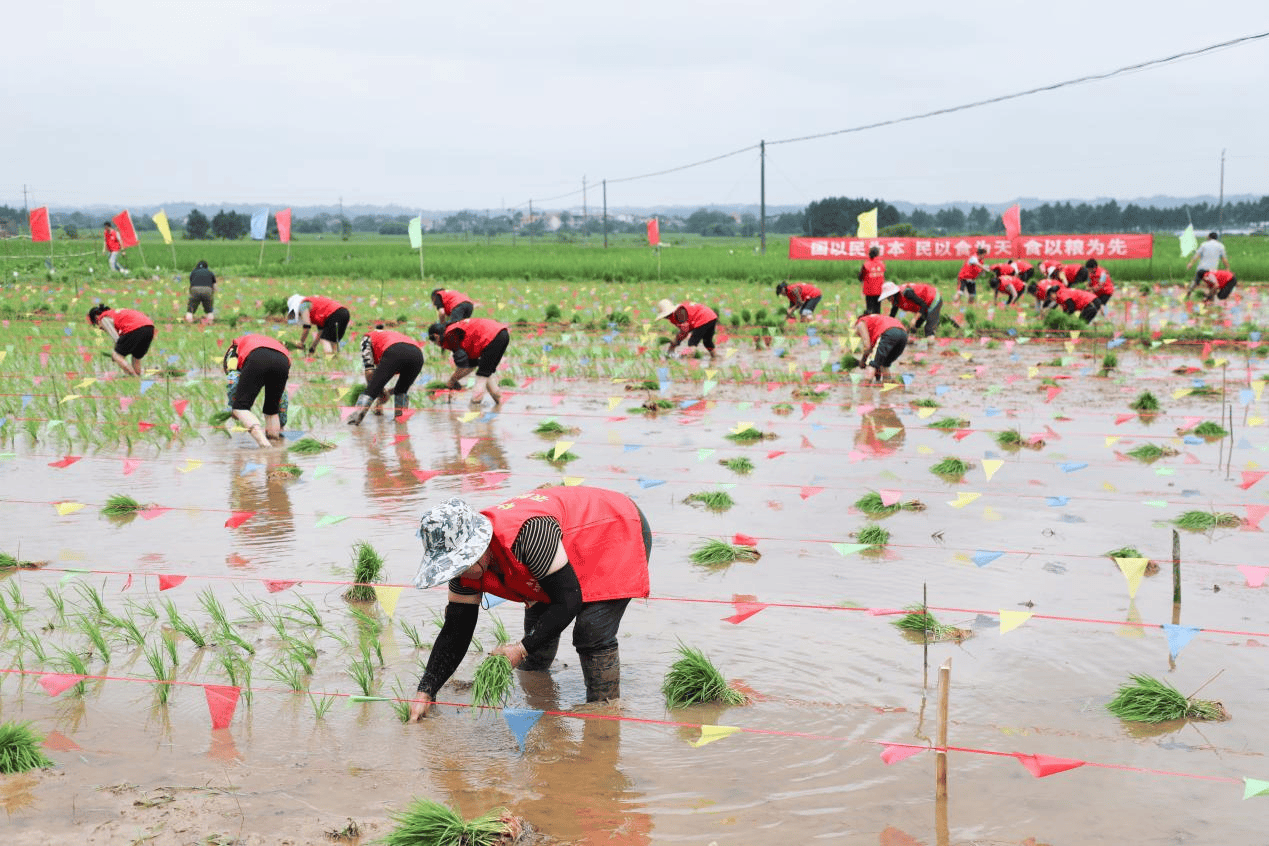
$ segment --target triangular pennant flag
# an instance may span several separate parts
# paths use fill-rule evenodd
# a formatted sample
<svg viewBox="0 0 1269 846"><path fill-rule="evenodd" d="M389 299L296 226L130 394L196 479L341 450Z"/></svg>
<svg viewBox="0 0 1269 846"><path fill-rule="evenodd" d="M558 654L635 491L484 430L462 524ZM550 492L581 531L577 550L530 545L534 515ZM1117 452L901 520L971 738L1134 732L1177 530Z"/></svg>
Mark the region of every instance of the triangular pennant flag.
<svg viewBox="0 0 1269 846"><path fill-rule="evenodd" d="M1245 471L1242 471L1242 483L1237 486L1244 490L1247 490L1258 482L1267 475L1269 475L1269 471Z"/></svg>
<svg viewBox="0 0 1269 846"><path fill-rule="evenodd" d="M716 450L712 448L701 448L697 450L697 461L706 461L710 456L716 452Z"/></svg>
<svg viewBox="0 0 1269 846"><path fill-rule="evenodd" d="M341 405L337 407L340 417L340 422L347 422L350 417L359 410L357 406L347 406Z"/></svg>
<svg viewBox="0 0 1269 846"><path fill-rule="evenodd" d="M746 620L755 615L768 606L766 604L749 601L734 601L733 603L738 613L730 617L721 619L727 622L738 624Z"/></svg>
<svg viewBox="0 0 1269 846"><path fill-rule="evenodd" d="M69 456L69 455L58 461L49 463L48 466L61 469L62 468L68 467L81 460L81 456Z"/></svg>
<svg viewBox="0 0 1269 846"><path fill-rule="evenodd" d="M689 742L692 747L699 747L741 731L739 727L722 726L714 725L702 725L700 739Z"/></svg>
<svg viewBox="0 0 1269 846"><path fill-rule="evenodd" d="M387 586L375 585L373 589L380 606L389 619L393 618L396 606L402 592L403 588L398 586Z"/></svg>
<svg viewBox="0 0 1269 846"><path fill-rule="evenodd" d="M42 743L42 747L52 751L65 752L69 752L78 751L82 749L78 744L58 731L55 730L50 732Z"/></svg>
<svg viewBox="0 0 1269 846"><path fill-rule="evenodd" d="M276 593L284 591L301 583L297 581L271 580L263 580L266 590L270 593Z"/></svg>
<svg viewBox="0 0 1269 846"><path fill-rule="evenodd" d="M475 445L479 442L479 438L460 438L460 454L463 459L467 459Z"/></svg>
<svg viewBox="0 0 1269 846"><path fill-rule="evenodd" d="M187 579L187 576L181 575L174 575L158 574L159 586L159 590L163 591L177 587Z"/></svg>
<svg viewBox="0 0 1269 846"><path fill-rule="evenodd" d="M217 685L204 685L205 695L211 719L213 731L227 728L232 720L240 695L240 688L235 686Z"/></svg>
<svg viewBox="0 0 1269 846"><path fill-rule="evenodd" d="M184 415L190 401L186 399L178 399L172 401L173 408L178 416Z"/></svg>
<svg viewBox="0 0 1269 846"><path fill-rule="evenodd" d="M168 508L157 506L150 506L139 511L139 516L146 520L152 520L172 510Z"/></svg>
<svg viewBox="0 0 1269 846"><path fill-rule="evenodd" d="M898 503L902 496L902 492L898 490L888 489L882 489L878 491L883 506L889 507Z"/></svg>
<svg viewBox="0 0 1269 846"><path fill-rule="evenodd" d="M1238 565L1239 571L1243 573L1248 587L1257 588L1263 586L1269 573L1269 567L1250 565Z"/></svg>
<svg viewBox="0 0 1269 846"><path fill-rule="evenodd" d="M1033 616L1033 612L1021 612L1003 609L999 611L999 618L1000 632L1002 635L1017 628L1025 623Z"/></svg>
<svg viewBox="0 0 1269 846"><path fill-rule="evenodd" d="M129 475L133 472L140 466L141 462L139 459L127 458L122 459L123 465L123 475Z"/></svg>
<svg viewBox="0 0 1269 846"><path fill-rule="evenodd" d="M981 493L971 492L958 492L957 499L948 503L950 505L957 508L961 508L973 502L981 496Z"/></svg>
<svg viewBox="0 0 1269 846"><path fill-rule="evenodd" d="M521 751L524 752L527 733L538 723L544 712L536 709L514 708L504 708L502 712L503 717L512 732Z"/></svg>
<svg viewBox="0 0 1269 846"><path fill-rule="evenodd" d="M86 504L75 502L59 502L53 504L59 516L65 516L76 512L84 508Z"/></svg>
<svg viewBox="0 0 1269 846"><path fill-rule="evenodd" d="M82 681L87 677L82 675L54 673L47 673L38 677L38 682L51 697L55 697Z"/></svg>
<svg viewBox="0 0 1269 846"><path fill-rule="evenodd" d="M1001 551L994 551L978 550L972 555L971 559L976 566L982 567L996 560L1005 553Z"/></svg>
<svg viewBox="0 0 1269 846"><path fill-rule="evenodd" d="M197 469L202 466L202 461L195 459L187 459L185 466L177 469L181 472L187 473Z"/></svg>
<svg viewBox="0 0 1269 846"><path fill-rule="evenodd" d="M824 491L826 489L821 486L803 486L800 490L800 495L801 499L806 500Z"/></svg>
<svg viewBox="0 0 1269 846"><path fill-rule="evenodd" d="M1135 598L1148 563L1148 559L1142 558L1114 558L1116 563L1127 580L1130 598Z"/></svg>
<svg viewBox="0 0 1269 846"><path fill-rule="evenodd" d="M842 556L846 556L872 548L871 544L865 544L831 543L832 548Z"/></svg>
<svg viewBox="0 0 1269 846"><path fill-rule="evenodd" d="M1004 461L999 459L986 459L981 463L987 480L990 481L995 474L1003 465Z"/></svg>
<svg viewBox="0 0 1269 846"><path fill-rule="evenodd" d="M567 452L575 442L569 441L558 441L553 445L552 454L552 459L558 459Z"/></svg>
<svg viewBox="0 0 1269 846"><path fill-rule="evenodd" d="M1243 799L1245 800L1254 796L1260 796L1269 795L1269 781L1248 778L1244 778L1245 786Z"/></svg>
<svg viewBox="0 0 1269 846"><path fill-rule="evenodd" d="M230 528L237 528L257 513L253 511L237 511L231 513L231 515L224 523L225 527Z"/></svg>
<svg viewBox="0 0 1269 846"><path fill-rule="evenodd" d="M1088 464L1084 462L1066 462L1059 465L1063 472L1069 473L1078 471L1087 468Z"/></svg>
<svg viewBox="0 0 1269 846"><path fill-rule="evenodd" d="M664 484L665 480L662 480L639 477L638 482L641 488L646 489L658 486Z"/></svg>
<svg viewBox="0 0 1269 846"><path fill-rule="evenodd" d="M424 483L435 476L440 475L440 471L425 470L413 469L412 473L420 483Z"/></svg>
<svg viewBox="0 0 1269 846"><path fill-rule="evenodd" d="M758 539L747 535L736 533L733 538L733 543L737 545L756 547L758 543Z"/></svg>
<svg viewBox="0 0 1269 846"><path fill-rule="evenodd" d="M1043 755L1028 755L1015 752L1014 757L1037 779L1084 766L1086 762L1078 760L1060 758Z"/></svg>
<svg viewBox="0 0 1269 846"><path fill-rule="evenodd" d="M322 516L315 524L315 528L319 528L339 523L348 518L344 515L334 515L328 514Z"/></svg>
<svg viewBox="0 0 1269 846"><path fill-rule="evenodd" d="M1133 414L1120 414L1115 418L1114 425L1120 425L1131 420L1135 419L1137 415Z"/></svg>
<svg viewBox="0 0 1269 846"><path fill-rule="evenodd" d="M1197 627L1168 624L1163 624L1162 627L1165 632L1169 648L1170 655L1174 660L1179 653L1201 630Z"/></svg>
<svg viewBox="0 0 1269 846"><path fill-rule="evenodd" d="M880 756L884 763L890 765L906 759L922 752L928 751L931 747L925 746L902 744L895 744L885 743Z"/></svg>

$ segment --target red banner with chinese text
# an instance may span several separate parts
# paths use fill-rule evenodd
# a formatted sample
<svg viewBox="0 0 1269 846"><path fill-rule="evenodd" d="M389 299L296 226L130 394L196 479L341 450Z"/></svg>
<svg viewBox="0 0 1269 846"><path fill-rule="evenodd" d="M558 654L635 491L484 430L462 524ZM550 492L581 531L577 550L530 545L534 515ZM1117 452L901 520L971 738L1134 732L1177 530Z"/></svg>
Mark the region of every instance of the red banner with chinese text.
<svg viewBox="0 0 1269 846"><path fill-rule="evenodd" d="M915 238L816 238L792 237L789 243L789 258L812 260L865 260L870 246L880 246L883 258L891 260L920 261L964 261L980 246L987 247L989 259L1018 258L1032 260L1049 258L1081 261L1091 258L1112 260L1121 259L1149 259L1153 254L1153 234L1085 234L1021 236L1012 240L998 236L970 236Z"/></svg>

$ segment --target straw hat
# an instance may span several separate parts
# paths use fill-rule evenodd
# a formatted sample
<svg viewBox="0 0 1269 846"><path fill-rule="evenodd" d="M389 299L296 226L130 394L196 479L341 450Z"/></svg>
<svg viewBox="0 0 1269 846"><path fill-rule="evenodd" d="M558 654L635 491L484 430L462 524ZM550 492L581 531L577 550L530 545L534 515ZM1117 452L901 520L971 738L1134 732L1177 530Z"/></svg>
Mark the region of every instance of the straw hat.
<svg viewBox="0 0 1269 846"><path fill-rule="evenodd" d="M898 293L900 289L898 285L888 281L883 283L879 298L884 299L888 298Z"/></svg>
<svg viewBox="0 0 1269 846"><path fill-rule="evenodd" d="M413 584L422 589L442 584L457 576L479 560L489 546L492 536L492 525L489 519L475 510L464 500L454 497L424 512L418 532L425 549Z"/></svg>
<svg viewBox="0 0 1269 846"><path fill-rule="evenodd" d="M656 318L661 319L667 317L675 311L678 307L675 303L668 299L661 299L657 305L658 314Z"/></svg>

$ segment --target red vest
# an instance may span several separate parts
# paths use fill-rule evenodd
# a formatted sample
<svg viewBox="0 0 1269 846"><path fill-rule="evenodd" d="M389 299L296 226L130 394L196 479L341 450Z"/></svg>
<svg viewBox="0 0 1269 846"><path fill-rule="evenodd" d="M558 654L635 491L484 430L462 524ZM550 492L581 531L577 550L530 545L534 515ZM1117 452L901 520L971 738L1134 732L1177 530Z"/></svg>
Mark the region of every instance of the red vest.
<svg viewBox="0 0 1269 846"><path fill-rule="evenodd" d="M1073 303L1077 310L1081 310L1097 299L1097 295L1091 291L1085 289L1064 287L1057 292L1054 296L1055 301L1060 305L1064 305L1069 301Z"/></svg>
<svg viewBox="0 0 1269 846"><path fill-rule="evenodd" d="M860 280L862 284L862 293L866 296L879 296L885 280L885 262L879 258L866 260L862 265Z"/></svg>
<svg viewBox="0 0 1269 846"><path fill-rule="evenodd" d="M1114 289L1113 281L1108 273L1105 269L1100 268L1094 272L1095 275L1091 282L1090 289L1093 293L1099 296L1109 296L1113 295Z"/></svg>
<svg viewBox="0 0 1269 846"><path fill-rule="evenodd" d="M117 333L121 336L136 329L154 325L153 321L141 312L131 309L122 308L109 310L100 315L99 319L110 318L113 322Z"/></svg>
<svg viewBox="0 0 1269 846"><path fill-rule="evenodd" d="M868 333L870 346L875 345L880 335L889 329L894 328L903 329L903 324L898 320L887 315L870 314L859 317L856 323L864 323Z"/></svg>
<svg viewBox="0 0 1269 846"><path fill-rule="evenodd" d="M1233 272L1225 270L1214 270L1205 274L1203 281L1211 288L1218 289L1228 283L1234 276Z"/></svg>
<svg viewBox="0 0 1269 846"><path fill-rule="evenodd" d="M1037 282L1035 295L1038 301L1042 301L1051 296L1055 298L1058 292L1066 288L1065 282L1061 278L1045 281Z"/></svg>
<svg viewBox="0 0 1269 846"><path fill-rule="evenodd" d="M903 290L909 289L927 304L927 309L932 307L939 298L939 292L934 286L922 283L912 283L907 285L893 296L898 304L900 309L914 313L920 314L920 308L903 296Z"/></svg>
<svg viewBox="0 0 1269 846"><path fill-rule="evenodd" d="M1004 275L999 278L999 288L1001 292L1008 290L1012 291L1015 296L1021 294L1025 287L1024 283L1014 275Z"/></svg>
<svg viewBox="0 0 1269 846"><path fill-rule="evenodd" d="M442 309L445 315L449 315L453 312L454 308L463 303L473 302L466 296L458 292L449 290L443 290L439 293L442 303Z"/></svg>
<svg viewBox="0 0 1269 846"><path fill-rule="evenodd" d="M1024 273L1029 270L1032 269L1033 265L1025 260L1018 260L1016 259L1011 262L1017 275Z"/></svg>
<svg viewBox="0 0 1269 846"><path fill-rule="evenodd" d="M1061 277L1068 285L1072 283L1079 272L1083 267L1083 265L1077 264L1066 264L1061 266L1060 271Z"/></svg>
<svg viewBox="0 0 1269 846"><path fill-rule="evenodd" d="M584 602L647 597L650 591L648 568L638 510L629 498L616 492L583 486L544 488L520 495L482 512L493 524L493 537L490 545L495 563L477 580L461 579L462 585L511 600L523 602L550 601L527 568L512 556L510 550L524 522L531 517L548 515L560 524L564 549L577 577Z"/></svg>
<svg viewBox="0 0 1269 846"><path fill-rule="evenodd" d="M796 305L803 303L817 297L822 297L822 293L820 289L808 283L796 283L787 287L786 292L791 304Z"/></svg>
<svg viewBox="0 0 1269 846"><path fill-rule="evenodd" d="M445 330L441 346L446 349L452 350L460 346L466 355L473 361L477 360L497 334L508 327L494 320L485 318L467 318L448 325ZM451 335L454 329L462 330L464 334L460 345L454 342L456 335Z"/></svg>
<svg viewBox="0 0 1269 846"><path fill-rule="evenodd" d="M309 319L312 324L320 328L324 327L327 318L335 311L342 307L339 303L326 297L318 296L306 297L303 301L310 303Z"/></svg>
<svg viewBox="0 0 1269 846"><path fill-rule="evenodd" d="M1040 269L1043 275L1047 277L1052 277L1055 272L1061 268L1061 263L1054 260L1046 259L1040 263Z"/></svg>
<svg viewBox="0 0 1269 846"><path fill-rule="evenodd" d="M709 322L717 319L717 315L713 310L706 306L694 303L684 303L679 305L675 311L666 318L682 331L692 330L700 327ZM686 312L686 321L679 321L679 312Z"/></svg>
<svg viewBox="0 0 1269 846"><path fill-rule="evenodd" d="M980 262L971 263L971 259L968 258L958 273L957 277L959 281L970 281L974 280L983 272L984 268Z"/></svg>
<svg viewBox="0 0 1269 846"><path fill-rule="evenodd" d="M1010 276L1014 274L1014 269L1008 264L996 264L988 268L999 276Z"/></svg>
<svg viewBox="0 0 1269 846"><path fill-rule="evenodd" d="M378 364L385 350L389 347L398 343L405 343L420 347L418 342L406 335L390 330L373 330L365 334L369 338L374 362Z"/></svg>
<svg viewBox="0 0 1269 846"><path fill-rule="evenodd" d="M271 349L283 353L290 362L290 354L284 345L276 339L261 334L247 334L234 340L237 351L238 369L241 370L251 352L257 349Z"/></svg>
<svg viewBox="0 0 1269 846"><path fill-rule="evenodd" d="M121 243L114 229L105 229L103 232L106 249L110 252L117 252L121 251Z"/></svg>

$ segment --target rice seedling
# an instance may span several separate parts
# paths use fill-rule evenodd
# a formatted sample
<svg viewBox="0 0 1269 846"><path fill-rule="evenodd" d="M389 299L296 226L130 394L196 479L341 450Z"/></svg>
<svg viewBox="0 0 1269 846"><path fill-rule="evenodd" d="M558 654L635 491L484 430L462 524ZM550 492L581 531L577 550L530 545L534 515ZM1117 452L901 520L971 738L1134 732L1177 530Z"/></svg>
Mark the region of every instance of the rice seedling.
<svg viewBox="0 0 1269 846"><path fill-rule="evenodd" d="M718 512L724 512L730 509L735 503L732 497L725 491L709 491L693 493L684 498L685 503L699 503L711 511Z"/></svg>
<svg viewBox="0 0 1269 846"><path fill-rule="evenodd" d="M40 749L44 739L31 728L31 723L6 722L0 725L0 774L12 774L54 766L54 762L47 758Z"/></svg>
<svg viewBox="0 0 1269 846"><path fill-rule="evenodd" d="M753 461L747 457L737 457L733 458L719 460L719 464L738 474L743 475L751 473L755 468Z"/></svg>
<svg viewBox="0 0 1269 846"><path fill-rule="evenodd" d="M1102 362L1102 371L1105 373L1118 367L1118 358L1116 353L1112 352L1109 352L1104 355Z"/></svg>
<svg viewBox="0 0 1269 846"><path fill-rule="evenodd" d="M158 616L158 611L151 604L130 599L126 599L124 604L127 610L131 613L138 616L147 617L152 620L157 620Z"/></svg>
<svg viewBox="0 0 1269 846"><path fill-rule="evenodd" d="M882 547L889 543L890 535L889 531L882 527L874 524L869 524L864 527L854 534L858 543L868 544L874 547Z"/></svg>
<svg viewBox="0 0 1269 846"><path fill-rule="evenodd" d="M239 591L238 595L236 599L251 622L258 623L263 623L268 622L265 612L263 602L245 596Z"/></svg>
<svg viewBox="0 0 1269 846"><path fill-rule="evenodd" d="M913 407L926 408L935 408L940 407L940 403L931 398L921 398L912 402Z"/></svg>
<svg viewBox="0 0 1269 846"><path fill-rule="evenodd" d="M368 386L364 383L359 383L351 386L340 399L340 404L346 406L354 405L361 394L363 394Z"/></svg>
<svg viewBox="0 0 1269 846"><path fill-rule="evenodd" d="M1105 554L1111 558L1142 558L1146 557L1135 547L1129 546L1125 546L1114 550L1109 551Z"/></svg>
<svg viewBox="0 0 1269 846"><path fill-rule="evenodd" d="M415 650L426 648L422 641L421 636L417 628L403 619L400 619L398 624L405 635Z"/></svg>
<svg viewBox="0 0 1269 846"><path fill-rule="evenodd" d="M400 682L397 681L393 683L392 692L393 696L389 703L394 713L401 723L408 723L410 716L411 701L413 696L402 688Z"/></svg>
<svg viewBox="0 0 1269 846"><path fill-rule="evenodd" d="M337 697L333 695L315 696L309 692L308 699L313 709L315 720L323 720L334 703Z"/></svg>
<svg viewBox="0 0 1269 846"><path fill-rule="evenodd" d="M1217 528L1235 528L1241 525L1242 521L1236 514L1225 512L1208 512L1195 510L1185 512L1173 521L1173 524L1182 529L1197 532L1205 532Z"/></svg>
<svg viewBox="0 0 1269 846"><path fill-rule="evenodd" d="M60 591L56 591L47 586L44 588L47 597L56 615L58 622L64 624L65 622L65 600Z"/></svg>
<svg viewBox="0 0 1269 846"><path fill-rule="evenodd" d="M533 430L535 434L546 436L557 436L567 434L570 430L562 424L553 419L540 422Z"/></svg>
<svg viewBox="0 0 1269 846"><path fill-rule="evenodd" d="M817 390L807 387L795 388L792 392L792 396L796 398L819 402L827 398L830 392Z"/></svg>
<svg viewBox="0 0 1269 846"><path fill-rule="evenodd" d="M220 630L226 629L230 626L228 615L223 605L215 595L211 588L206 588L198 594L199 603L212 620L216 628Z"/></svg>
<svg viewBox="0 0 1269 846"><path fill-rule="evenodd" d="M772 412L776 414L784 416L790 414L794 411L794 407L788 403L777 403L772 406Z"/></svg>
<svg viewBox="0 0 1269 846"><path fill-rule="evenodd" d="M507 644L510 639L508 631L501 618L496 615L492 615L494 624L494 635L496 643L500 646Z"/></svg>
<svg viewBox="0 0 1269 846"><path fill-rule="evenodd" d="M925 509L924 503L916 499L885 505L879 492L875 491L869 491L854 502L856 509L869 516L873 517L888 516L901 510L914 511L921 511Z"/></svg>
<svg viewBox="0 0 1269 846"><path fill-rule="evenodd" d="M75 582L75 588L80 596L100 618L109 615L101 594L95 588L83 582Z"/></svg>
<svg viewBox="0 0 1269 846"><path fill-rule="evenodd" d="M947 457L930 467L930 472L936 475L947 478L957 480L964 476L971 466L969 463L954 457Z"/></svg>
<svg viewBox="0 0 1269 846"><path fill-rule="evenodd" d="M228 623L218 628L217 635L220 640L228 642L238 647L248 654L255 654L255 646L240 636Z"/></svg>
<svg viewBox="0 0 1269 846"><path fill-rule="evenodd" d="M108 612L104 617L103 622L121 632L125 640L137 646L144 644L145 638L135 621L130 617L120 617Z"/></svg>
<svg viewBox="0 0 1269 846"><path fill-rule="evenodd" d="M929 428L948 430L959 429L965 428L969 426L970 421L963 418L947 417L927 424Z"/></svg>
<svg viewBox="0 0 1269 846"><path fill-rule="evenodd" d="M337 445L331 442L319 440L310 436L306 436L294 442L288 449L292 452L302 455L312 455L335 449Z"/></svg>
<svg viewBox="0 0 1269 846"><path fill-rule="evenodd" d="M354 579L356 583L345 591L343 595L344 599L354 602L367 602L374 601L376 597L373 585L381 580L384 560L371 544L365 541L360 541L353 546Z"/></svg>
<svg viewBox="0 0 1269 846"><path fill-rule="evenodd" d="M1220 702L1209 700L1200 700L1185 696L1168 683L1144 674L1131 674L1131 681L1121 685L1107 707L1112 714L1129 721L1154 723L1185 718L1199 720L1225 721L1230 717Z"/></svg>
<svg viewBox="0 0 1269 846"><path fill-rule="evenodd" d="M1022 446L1023 440L1021 433L1018 429L1010 429L997 432L994 437L998 445L1006 449L1016 449Z"/></svg>
<svg viewBox="0 0 1269 846"><path fill-rule="evenodd" d="M158 698L160 705L166 705L171 693L171 682L175 675L175 668L169 668L164 659L163 652L160 647L150 644L146 644L143 649L143 654L155 678L159 682L156 688Z"/></svg>
<svg viewBox="0 0 1269 846"><path fill-rule="evenodd" d="M35 658L38 664L43 665L49 660L45 648L45 644L42 638L30 632L22 631L21 640L25 647Z"/></svg>
<svg viewBox="0 0 1269 846"><path fill-rule="evenodd" d="M760 557L759 551L753 546L734 544L718 539L710 539L705 541L691 552L690 559L694 565L705 567L716 567L728 565L737 561L757 561Z"/></svg>
<svg viewBox="0 0 1269 846"><path fill-rule="evenodd" d="M314 666L318 656L316 648L308 642L299 638L289 637L286 641L287 656L302 669L305 675L312 675Z"/></svg>
<svg viewBox="0 0 1269 846"><path fill-rule="evenodd" d="M508 659L504 655L490 655L478 665L473 677L471 692L473 705L477 708L498 708L505 704L509 696L513 678L513 669ZM474 707L473 716L479 712Z"/></svg>
<svg viewBox="0 0 1269 846"><path fill-rule="evenodd" d="M276 664L265 662L265 667L276 681L283 683L293 692L304 692L304 678L305 674L302 667L289 660L289 656L284 656Z"/></svg>
<svg viewBox="0 0 1269 846"><path fill-rule="evenodd" d="M33 569L40 566L37 562L27 561L20 561L17 557L4 553L0 553L0 571L23 568L26 569Z"/></svg>
<svg viewBox="0 0 1269 846"><path fill-rule="evenodd" d="M921 605L905 606L906 614L892 623L904 632L920 636L922 640L930 642L951 641L959 642L972 636L972 631L942 624Z"/></svg>
<svg viewBox="0 0 1269 846"><path fill-rule="evenodd" d="M402 811L390 815L395 825L380 842L385 846L466 846L494 846L505 841L505 834L511 833L512 823L506 819L508 812L503 809L496 809L471 820L464 820L462 816L445 806L427 799L416 799Z"/></svg>
<svg viewBox="0 0 1269 846"><path fill-rule="evenodd" d="M1160 446L1152 443L1145 443L1131 449L1126 453L1131 457L1143 463L1150 463L1164 457L1176 456L1179 452L1172 447L1165 445Z"/></svg>
<svg viewBox="0 0 1269 846"><path fill-rule="evenodd" d="M1140 412L1155 412L1159 411L1160 407L1158 400L1149 390L1142 392L1129 406L1130 409Z"/></svg>
<svg viewBox="0 0 1269 846"><path fill-rule="evenodd" d="M171 632L161 632L161 640L166 651L171 664L175 667L179 665L179 656L176 642L174 637Z"/></svg>
<svg viewBox="0 0 1269 846"><path fill-rule="evenodd" d="M320 629L324 628L322 617L311 600L304 596L298 596L296 604L289 604L282 607L295 611L303 616L306 620L295 620L307 625L310 624L314 627Z"/></svg>
<svg viewBox="0 0 1269 846"><path fill-rule="evenodd" d="M347 669L347 673L353 680L363 695L370 696L374 678L374 669L368 655L363 654L360 658L351 662Z"/></svg>
<svg viewBox="0 0 1269 846"><path fill-rule="evenodd" d="M425 392L433 392L447 390L448 386L446 382L437 380L430 380L423 386L422 390Z"/></svg>
<svg viewBox="0 0 1269 846"><path fill-rule="evenodd" d="M0 594L0 613L9 624L19 631L24 631L24 625L21 611L10 606L7 600Z"/></svg>
<svg viewBox="0 0 1269 846"><path fill-rule="evenodd" d="M673 663L663 682L662 691L668 708L677 708L705 702L719 702L729 705L744 705L748 700L743 693L731 687L721 673L701 651L687 646L680 642L677 648L679 659Z"/></svg>
<svg viewBox="0 0 1269 846"><path fill-rule="evenodd" d="M208 419L208 423L215 427L221 426L232 417L232 412L227 410L220 410L213 413Z"/></svg>
<svg viewBox="0 0 1269 846"><path fill-rule="evenodd" d="M58 647L59 658L53 662L54 668L63 673L84 676L88 675L88 668L82 655L75 651ZM73 695L82 697L85 693L86 685L84 680L80 680L71 689Z"/></svg>
<svg viewBox="0 0 1269 846"><path fill-rule="evenodd" d="M1215 439L1224 437L1230 433L1221 426L1213 421L1204 421L1193 428L1193 434L1202 437Z"/></svg>
<svg viewBox="0 0 1269 846"><path fill-rule="evenodd" d="M99 623L87 617L81 616L77 618L77 628L89 639L102 662L108 664L110 660L110 648Z"/></svg>
<svg viewBox="0 0 1269 846"><path fill-rule="evenodd" d="M100 512L105 516L115 518L131 517L144 508L140 502L131 497L124 494L112 494L107 500Z"/></svg>
<svg viewBox="0 0 1269 846"><path fill-rule="evenodd" d="M733 442L743 444L751 444L766 439L775 437L774 433L765 433L753 427L749 427L738 432L729 432L725 437Z"/></svg>
<svg viewBox="0 0 1269 846"><path fill-rule="evenodd" d="M170 599L165 601L164 605L170 627L186 637L193 643L195 647L200 649L206 646L206 640L200 631L198 627L182 618L174 603Z"/></svg>
<svg viewBox="0 0 1269 846"><path fill-rule="evenodd" d="M534 452L528 456L531 458L543 460L554 465L561 465L578 459L580 456L574 453L570 450L566 450L558 454L554 450Z"/></svg>

